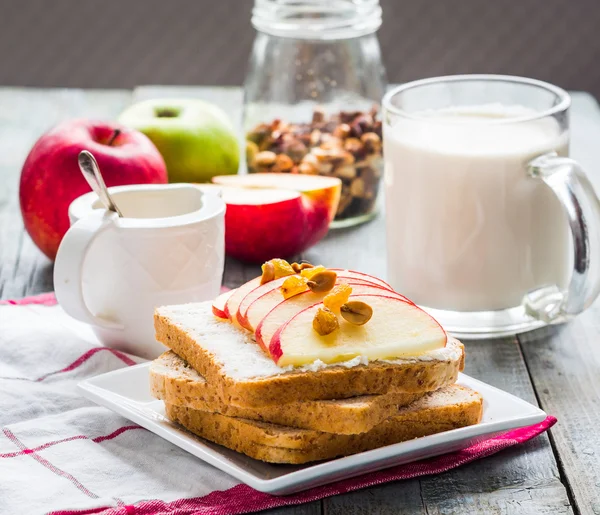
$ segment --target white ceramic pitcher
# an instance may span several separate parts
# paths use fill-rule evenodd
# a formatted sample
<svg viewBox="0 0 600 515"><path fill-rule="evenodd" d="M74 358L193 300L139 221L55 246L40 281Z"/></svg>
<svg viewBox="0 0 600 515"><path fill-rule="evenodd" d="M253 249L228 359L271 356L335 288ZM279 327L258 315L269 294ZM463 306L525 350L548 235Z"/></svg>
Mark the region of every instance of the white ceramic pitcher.
<svg viewBox="0 0 600 515"><path fill-rule="evenodd" d="M103 344L146 358L154 358L166 349L154 337L153 313L156 306L214 299L219 294L224 264L224 224L225 204L220 197L190 184L166 185L136 185L108 188L124 216L120 217L104 208L94 193L84 195L75 200L69 208L71 227L61 242L54 267L54 284L58 302L69 315L91 325Z"/></svg>

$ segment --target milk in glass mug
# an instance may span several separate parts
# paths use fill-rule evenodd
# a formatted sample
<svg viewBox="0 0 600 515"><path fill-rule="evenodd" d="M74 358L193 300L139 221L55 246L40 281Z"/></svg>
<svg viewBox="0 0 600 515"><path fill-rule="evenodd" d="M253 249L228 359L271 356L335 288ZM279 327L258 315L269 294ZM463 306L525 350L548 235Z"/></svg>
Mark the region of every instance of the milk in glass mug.
<svg viewBox="0 0 600 515"><path fill-rule="evenodd" d="M467 339L513 334L569 319L586 309L596 298L600 290L600 203L588 178L579 165L569 157L569 95L562 89L540 81L517 77L486 75L465 75L422 80L398 86L384 97L384 168L388 272L391 285L431 313L448 331Z"/></svg>

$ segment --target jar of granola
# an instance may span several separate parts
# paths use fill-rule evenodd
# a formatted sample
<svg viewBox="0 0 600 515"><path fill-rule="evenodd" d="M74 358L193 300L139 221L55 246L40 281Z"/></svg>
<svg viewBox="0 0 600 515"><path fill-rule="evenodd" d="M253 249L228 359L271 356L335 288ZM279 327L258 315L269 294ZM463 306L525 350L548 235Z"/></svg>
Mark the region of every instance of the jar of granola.
<svg viewBox="0 0 600 515"><path fill-rule="evenodd" d="M381 122L378 118L379 106L386 84L376 31L381 24L381 8L378 0L255 0L252 22L257 30L245 83L244 124L247 142L246 161L248 172L278 172L335 176L343 181L342 195L333 226L349 226L369 220L374 214L382 166Z"/></svg>

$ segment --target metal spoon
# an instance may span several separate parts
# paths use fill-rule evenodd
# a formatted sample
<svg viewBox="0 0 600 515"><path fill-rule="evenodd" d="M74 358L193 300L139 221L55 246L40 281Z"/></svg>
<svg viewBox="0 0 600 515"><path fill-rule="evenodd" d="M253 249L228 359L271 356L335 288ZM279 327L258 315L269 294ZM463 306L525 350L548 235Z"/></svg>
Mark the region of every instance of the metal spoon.
<svg viewBox="0 0 600 515"><path fill-rule="evenodd" d="M116 212L119 217L124 217L112 198L106 186L98 165L96 160L92 154L86 150L82 150L78 156L78 161L80 169L84 177L92 189L98 196L106 208L110 211Z"/></svg>

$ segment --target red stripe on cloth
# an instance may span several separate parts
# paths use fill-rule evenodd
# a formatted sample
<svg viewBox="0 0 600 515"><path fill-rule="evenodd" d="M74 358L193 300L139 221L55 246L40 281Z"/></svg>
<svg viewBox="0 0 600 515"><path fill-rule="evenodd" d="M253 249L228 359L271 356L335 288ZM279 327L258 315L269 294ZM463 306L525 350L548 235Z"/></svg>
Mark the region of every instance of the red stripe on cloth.
<svg viewBox="0 0 600 515"><path fill-rule="evenodd" d="M75 436L59 440L50 442L34 448L27 448L23 450L10 453L6 453L0 454L0 458L10 458L24 455L43 450L58 444L67 442L75 440L86 439L88 438L82 435L77 435L79 436Z"/></svg>
<svg viewBox="0 0 600 515"><path fill-rule="evenodd" d="M49 306L54 306L58 304L58 302L53 291L47 293L40 294L17 299L0 300L0 305L22 305L35 304ZM231 289L223 285L221 288L221 294Z"/></svg>
<svg viewBox="0 0 600 515"><path fill-rule="evenodd" d="M9 453L0 454L0 458L11 458L41 451L58 444L64 443L77 440L91 440L96 443L100 443L114 438L127 431L137 429L144 429L143 427L135 425L130 425L128 426L124 426L107 435L90 438L84 435L78 435L54 441L48 442L42 445L32 448L26 448L20 451Z"/></svg>
<svg viewBox="0 0 600 515"><path fill-rule="evenodd" d="M114 508L111 506L101 506L103 507L91 508L93 509L79 510L74 511L72 510L61 510L48 513L47 515L88 515L97 514L109 509Z"/></svg>
<svg viewBox="0 0 600 515"><path fill-rule="evenodd" d="M58 304L57 300L53 292L49 292L33 296L31 296L19 299L14 299L4 300L0 301L0 305L19 305L36 304L48 306L53 306Z"/></svg>
<svg viewBox="0 0 600 515"><path fill-rule="evenodd" d="M37 454L32 450L27 448L8 428L4 428L3 432L7 438L23 451L28 454L39 463L55 474L68 480L80 491L87 496L94 499L100 498L98 496L89 490L71 474L57 467L44 458Z"/></svg>
<svg viewBox="0 0 600 515"><path fill-rule="evenodd" d="M74 370L83 364L98 352L105 351L115 356L128 366L136 365L137 363L122 352L108 347L95 347L87 351L73 362L69 365L62 369L48 373L36 379L32 379L23 377L0 377L0 379L25 381L40 382L52 376Z"/></svg>
<svg viewBox="0 0 600 515"><path fill-rule="evenodd" d="M276 496L256 491L243 483L224 491L214 491L203 497L180 499L170 502L155 500L143 501L132 506L105 508L101 515L165 515L169 514L184 515L237 515L284 506L297 505L352 491L393 481L441 473L465 464L494 454L509 447L530 440L552 427L556 422L556 417L549 416L539 424L514 430L478 443L460 451L420 461L402 465L314 488L300 493L287 496ZM99 512L62 510L47 515L83 515Z"/></svg>
<svg viewBox="0 0 600 515"><path fill-rule="evenodd" d="M100 443L104 441L110 440L114 438L127 431L137 429L146 429L142 427L135 425L130 425L128 426L124 426L107 435L93 438L92 440L96 443Z"/></svg>
<svg viewBox="0 0 600 515"><path fill-rule="evenodd" d="M71 371L77 368L83 364L96 354L103 351L109 352L118 358L124 363L129 366L135 365L137 363L134 361L125 354L115 349L107 347L96 347L87 351L73 362L71 364L60 370L48 373L36 379L36 383L42 381L51 376Z"/></svg>

